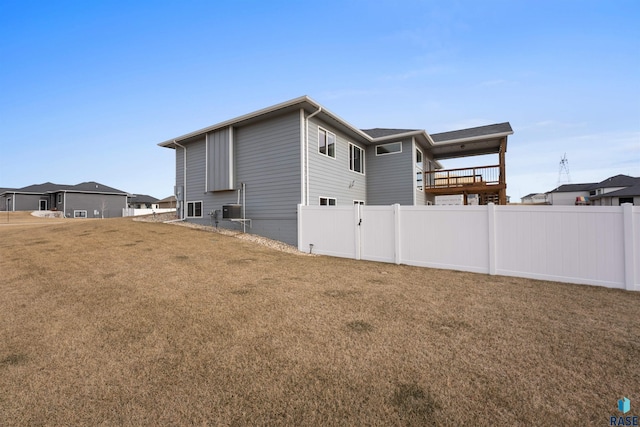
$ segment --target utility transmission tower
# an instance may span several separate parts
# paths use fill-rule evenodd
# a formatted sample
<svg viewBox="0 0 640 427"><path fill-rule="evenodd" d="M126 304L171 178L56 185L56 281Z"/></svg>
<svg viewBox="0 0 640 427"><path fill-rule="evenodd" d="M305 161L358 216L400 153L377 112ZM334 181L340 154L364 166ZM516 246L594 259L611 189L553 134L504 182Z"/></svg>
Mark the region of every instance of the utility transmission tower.
<svg viewBox="0 0 640 427"><path fill-rule="evenodd" d="M560 162L559 166L559 170L557 186L561 186L563 184L567 184L572 182L570 178L568 161L567 157L565 153Z"/></svg>

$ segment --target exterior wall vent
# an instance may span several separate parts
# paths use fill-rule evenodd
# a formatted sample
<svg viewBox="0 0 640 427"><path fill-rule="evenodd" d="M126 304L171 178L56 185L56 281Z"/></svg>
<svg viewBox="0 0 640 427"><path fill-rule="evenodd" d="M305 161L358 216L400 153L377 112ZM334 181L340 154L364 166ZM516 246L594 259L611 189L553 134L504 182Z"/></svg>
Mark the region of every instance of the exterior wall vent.
<svg viewBox="0 0 640 427"><path fill-rule="evenodd" d="M232 204L230 205L223 205L222 210L223 215L223 219L238 219L242 218L242 205L238 204Z"/></svg>

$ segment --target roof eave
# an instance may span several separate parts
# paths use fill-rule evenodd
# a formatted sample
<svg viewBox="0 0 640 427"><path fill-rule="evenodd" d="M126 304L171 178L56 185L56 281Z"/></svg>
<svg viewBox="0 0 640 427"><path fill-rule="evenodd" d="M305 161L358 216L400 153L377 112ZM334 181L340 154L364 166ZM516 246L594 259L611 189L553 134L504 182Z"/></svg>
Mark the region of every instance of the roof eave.
<svg viewBox="0 0 640 427"><path fill-rule="evenodd" d="M268 107L212 125L180 136L157 144L159 146L169 148L176 148L178 142L205 134L209 132L231 126L267 115L278 111L284 109L292 107L298 104L304 109L305 105L311 110L321 110L321 113L331 118L350 131L356 136L367 142L371 142L372 138L361 130L355 127L308 96L306 95Z"/></svg>
<svg viewBox="0 0 640 427"><path fill-rule="evenodd" d="M445 145L462 143L475 141L478 140L483 140L500 138L511 135L515 132L509 130L508 132L504 132L492 134L483 135L447 140L442 141L434 143L434 145Z"/></svg>
<svg viewBox="0 0 640 427"><path fill-rule="evenodd" d="M403 139L403 138L416 136L420 135L424 135L429 142L431 140L425 130L417 130L413 131L395 134L374 138L369 137L372 143L382 143L391 140Z"/></svg>

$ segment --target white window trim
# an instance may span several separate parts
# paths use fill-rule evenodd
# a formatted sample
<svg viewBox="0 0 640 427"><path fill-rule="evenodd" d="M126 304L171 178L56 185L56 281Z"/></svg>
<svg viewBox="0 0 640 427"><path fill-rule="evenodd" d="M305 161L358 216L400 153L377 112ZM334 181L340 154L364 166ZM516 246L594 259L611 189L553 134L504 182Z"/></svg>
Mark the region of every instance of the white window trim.
<svg viewBox="0 0 640 427"><path fill-rule="evenodd" d="M318 203L319 201L319 206L337 206L337 198L333 197L321 196L319 196ZM322 205L321 202L322 199L327 199L327 203L326 205ZM333 205L329 204L329 200L332 200L336 203Z"/></svg>
<svg viewBox="0 0 640 427"><path fill-rule="evenodd" d="M350 171L361 175L365 175L366 173L365 156L365 149L357 145L350 142L348 142L348 156L347 160L349 164L349 169ZM363 172L359 172L353 169L351 162L351 148L352 146L357 148L361 150L361 161L362 165L361 170L362 168Z"/></svg>
<svg viewBox="0 0 640 427"><path fill-rule="evenodd" d="M332 132L326 129L319 126L318 125L317 146L317 152L321 155L334 160L337 158L338 144L338 139L335 133ZM334 138L334 156L329 156L328 151L328 144L327 147L327 154L322 153L320 150L320 136L319 138L320 131L324 131L327 135L331 134Z"/></svg>
<svg viewBox="0 0 640 427"><path fill-rule="evenodd" d="M86 218L88 217L87 212L86 210L74 210L73 213L73 217L76 218ZM77 214L81 212L84 212L84 216L78 216Z"/></svg>
<svg viewBox="0 0 640 427"><path fill-rule="evenodd" d="M388 143L376 145L375 148L376 152L376 156L381 156L398 154L402 153L403 147L403 145L401 141L397 141L397 142ZM395 145L393 144L400 144L400 149L401 150L388 153L386 153L378 154L378 147L391 145Z"/></svg>
<svg viewBox="0 0 640 427"><path fill-rule="evenodd" d="M424 191L425 187L426 178L425 167L425 155L423 150L416 144L415 151L415 155L416 157L414 161L414 168L415 190L420 192ZM418 151L422 158L422 169L420 172L422 176L421 184L423 189L418 189L417 171L418 173L417 163Z"/></svg>
<svg viewBox="0 0 640 427"><path fill-rule="evenodd" d="M201 200L197 201L187 201L186 204L186 217L189 218L203 218L203 201ZM201 210L200 208L201 214L200 216L188 216L189 209L188 207L191 202L191 204L200 203L201 205ZM195 211L195 205L194 207L194 213Z"/></svg>

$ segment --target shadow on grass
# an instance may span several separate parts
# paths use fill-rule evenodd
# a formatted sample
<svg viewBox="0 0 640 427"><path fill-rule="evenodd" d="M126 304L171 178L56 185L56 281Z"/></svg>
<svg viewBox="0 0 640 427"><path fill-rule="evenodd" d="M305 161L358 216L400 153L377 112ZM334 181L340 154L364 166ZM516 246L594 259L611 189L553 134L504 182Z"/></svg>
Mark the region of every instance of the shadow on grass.
<svg viewBox="0 0 640 427"><path fill-rule="evenodd" d="M391 403L396 407L404 421L411 425L436 425L435 414L440 407L437 401L430 391L414 383L409 384L399 384L392 396Z"/></svg>

